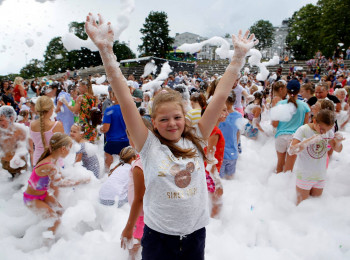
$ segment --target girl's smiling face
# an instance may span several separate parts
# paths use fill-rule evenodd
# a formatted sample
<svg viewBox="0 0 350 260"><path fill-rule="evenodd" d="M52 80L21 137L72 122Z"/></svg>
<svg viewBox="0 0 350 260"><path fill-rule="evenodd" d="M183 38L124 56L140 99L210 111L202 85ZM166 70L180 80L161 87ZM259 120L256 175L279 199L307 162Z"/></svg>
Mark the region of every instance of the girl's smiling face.
<svg viewBox="0 0 350 260"><path fill-rule="evenodd" d="M81 140L82 136L81 132L78 126L74 125L72 125L70 132L70 137L77 142L79 142Z"/></svg>
<svg viewBox="0 0 350 260"><path fill-rule="evenodd" d="M159 105L156 110L156 115L152 121L154 128L158 130L159 134L164 138L168 140L176 142L180 140L181 136L184 131L185 125L185 118L182 106L175 102L167 102Z"/></svg>
<svg viewBox="0 0 350 260"><path fill-rule="evenodd" d="M219 124L220 122L224 122L229 114L228 111L226 104L224 105L219 118L218 120Z"/></svg>

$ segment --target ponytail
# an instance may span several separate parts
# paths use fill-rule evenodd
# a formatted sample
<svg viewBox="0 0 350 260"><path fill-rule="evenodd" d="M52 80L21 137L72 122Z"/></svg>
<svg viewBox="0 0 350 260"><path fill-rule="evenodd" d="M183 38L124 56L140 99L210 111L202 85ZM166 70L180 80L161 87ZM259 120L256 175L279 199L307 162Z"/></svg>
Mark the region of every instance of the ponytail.
<svg viewBox="0 0 350 260"><path fill-rule="evenodd" d="M41 112L39 113L40 117L39 115L40 125L40 129L41 137L44 149L46 149L47 148L46 143L46 141L44 133L44 121L43 116L44 118L44 112Z"/></svg>
<svg viewBox="0 0 350 260"><path fill-rule="evenodd" d="M299 92L300 91L293 91L293 92L288 90L287 92L289 96L288 102L286 103L290 103L290 102L294 104L296 108L298 108L297 101L296 103L297 96Z"/></svg>

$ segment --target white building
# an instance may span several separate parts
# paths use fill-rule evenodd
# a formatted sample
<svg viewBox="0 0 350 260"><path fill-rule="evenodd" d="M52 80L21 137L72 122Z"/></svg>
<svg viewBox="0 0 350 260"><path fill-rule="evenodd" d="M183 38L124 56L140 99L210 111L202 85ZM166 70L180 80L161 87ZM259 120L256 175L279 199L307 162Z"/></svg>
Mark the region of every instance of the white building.
<svg viewBox="0 0 350 260"><path fill-rule="evenodd" d="M272 46L272 47L262 51L264 57L271 58L276 54L279 56L283 57L286 55L290 56L290 52L286 50L286 38L288 34L288 28L289 30L288 24L288 20L283 20L282 23L283 24L279 27L274 27L275 31L274 36L274 42Z"/></svg>

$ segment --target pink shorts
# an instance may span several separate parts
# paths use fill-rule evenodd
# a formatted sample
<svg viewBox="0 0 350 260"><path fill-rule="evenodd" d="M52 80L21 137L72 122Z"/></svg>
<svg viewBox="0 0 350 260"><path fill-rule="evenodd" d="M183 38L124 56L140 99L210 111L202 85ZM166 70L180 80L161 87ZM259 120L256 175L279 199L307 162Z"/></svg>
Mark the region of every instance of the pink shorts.
<svg viewBox="0 0 350 260"><path fill-rule="evenodd" d="M143 235L144 225L145 227L144 220L144 216L139 216L136 222L133 235L135 239L141 239Z"/></svg>
<svg viewBox="0 0 350 260"><path fill-rule="evenodd" d="M296 179L296 186L300 188L300 189L307 190L311 190L312 188L323 189L325 185L325 181L323 180L318 181L304 180Z"/></svg>
<svg viewBox="0 0 350 260"><path fill-rule="evenodd" d="M42 195L32 195L25 192L23 194L23 200L26 205L30 202L34 200L39 200L44 201L44 200L48 194L47 195L47 191Z"/></svg>

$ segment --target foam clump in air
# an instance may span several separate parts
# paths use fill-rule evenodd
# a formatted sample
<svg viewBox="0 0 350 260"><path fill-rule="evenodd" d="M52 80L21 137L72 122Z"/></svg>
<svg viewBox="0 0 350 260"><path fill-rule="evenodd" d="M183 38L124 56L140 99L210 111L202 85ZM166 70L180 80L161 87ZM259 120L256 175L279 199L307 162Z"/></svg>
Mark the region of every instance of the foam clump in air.
<svg viewBox="0 0 350 260"><path fill-rule="evenodd" d="M152 60L146 64L144 68L144 72L141 77L145 78L146 77L152 73L154 74L156 72L157 66L156 67L155 62L156 61Z"/></svg>
<svg viewBox="0 0 350 260"><path fill-rule="evenodd" d="M29 48L33 46L34 44L34 40L29 38L25 40L25 43Z"/></svg>
<svg viewBox="0 0 350 260"><path fill-rule="evenodd" d="M160 89L163 83L168 77L172 70L168 62L165 62L162 67L161 70L160 74L158 75L156 79L143 85L142 87L142 91L150 91L152 94L153 97L154 93Z"/></svg>
<svg viewBox="0 0 350 260"><path fill-rule="evenodd" d="M271 120L276 121L286 122L290 121L293 116L296 112L296 108L294 104L292 103L289 103L285 104L279 104L271 108L270 112L270 116Z"/></svg>
<svg viewBox="0 0 350 260"><path fill-rule="evenodd" d="M121 34L128 26L130 22L130 17L135 7L134 0L121 0L121 11L117 18L116 24L112 22L111 27L114 33L114 41L118 40ZM92 51L98 51L98 49L94 43L93 43L89 37L87 40L82 40L72 33L67 33L62 37L62 41L65 48L69 51L76 50L80 50L82 47L90 49ZM100 28L104 30L108 30L107 22L105 22ZM98 20L94 17L93 18L94 20Z"/></svg>

